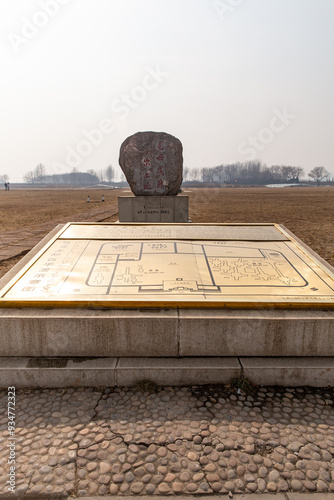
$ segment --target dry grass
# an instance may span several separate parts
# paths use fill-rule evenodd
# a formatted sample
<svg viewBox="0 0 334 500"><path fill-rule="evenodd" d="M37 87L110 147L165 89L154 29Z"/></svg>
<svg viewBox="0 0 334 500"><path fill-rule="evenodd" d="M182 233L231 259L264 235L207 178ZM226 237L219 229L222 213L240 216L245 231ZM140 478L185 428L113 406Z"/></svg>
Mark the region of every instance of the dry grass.
<svg viewBox="0 0 334 500"><path fill-rule="evenodd" d="M277 222L284 225L322 256L326 260L334 266L334 186L319 188L238 188L196 189L186 190L184 194L188 194L190 198L190 216L193 222L246 223ZM6 192L0 192L0 234L7 231L32 228L43 222L56 220L64 217L74 221L79 213L93 211L98 207L102 209L110 207L124 191L118 190L82 189L39 189L22 189ZM91 204L86 203L88 194L92 200ZM105 197L105 204L100 202L103 193Z"/></svg>
<svg viewBox="0 0 334 500"><path fill-rule="evenodd" d="M285 226L308 245L322 257L334 266L334 187L321 187L319 188L241 188L209 189L193 189L188 193L190 197L190 215L193 222L246 223L258 223L267 222L283 224Z"/></svg>
<svg viewBox="0 0 334 500"><path fill-rule="evenodd" d="M98 208L104 209L113 203L117 202L117 198L124 190L82 189L15 189L8 191L0 191L0 234L9 231L37 226L41 223L68 217L68 220L75 220L75 215L83 212L96 210ZM102 204L102 194L104 194L105 202ZM91 203L87 203L87 198L89 194Z"/></svg>

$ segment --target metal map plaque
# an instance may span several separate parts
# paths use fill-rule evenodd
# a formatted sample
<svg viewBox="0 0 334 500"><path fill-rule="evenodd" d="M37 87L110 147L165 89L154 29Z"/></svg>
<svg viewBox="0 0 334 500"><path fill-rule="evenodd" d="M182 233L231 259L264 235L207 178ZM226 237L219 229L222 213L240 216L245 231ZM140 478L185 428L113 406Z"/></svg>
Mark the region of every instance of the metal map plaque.
<svg viewBox="0 0 334 500"><path fill-rule="evenodd" d="M282 227L274 224L234 225L159 224L155 225L125 224L89 224L69 223L1 290L0 306L7 307L33 306L38 307L271 307L334 307L334 276L331 270L322 264L313 253L286 233Z"/></svg>

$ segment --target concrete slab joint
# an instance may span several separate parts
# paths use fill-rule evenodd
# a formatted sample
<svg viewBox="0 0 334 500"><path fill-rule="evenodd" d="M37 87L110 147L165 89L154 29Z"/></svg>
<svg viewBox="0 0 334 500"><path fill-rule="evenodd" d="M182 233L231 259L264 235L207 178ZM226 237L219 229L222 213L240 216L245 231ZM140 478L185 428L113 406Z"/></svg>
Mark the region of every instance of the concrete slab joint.
<svg viewBox="0 0 334 500"><path fill-rule="evenodd" d="M293 356L298 357L309 356L310 352L314 356L334 356L334 311L286 310L223 310L215 309L208 311L197 309L180 309L180 356L253 356L257 357L280 356Z"/></svg>
<svg viewBox="0 0 334 500"><path fill-rule="evenodd" d="M334 357L334 311L290 311L272 310L268 311L177 309L98 310L80 309L27 309L0 309L0 329L2 337L2 356L42 356L107 357L218 357L303 357L307 356Z"/></svg>
<svg viewBox="0 0 334 500"><path fill-rule="evenodd" d="M303 386L322 387L334 387L334 358L322 357L289 357L281 358L266 357L264 358L240 358L240 362L243 370L243 376L257 385Z"/></svg>
<svg viewBox="0 0 334 500"><path fill-rule="evenodd" d="M240 377L241 371L240 364L236 358L97 358L93 359L79 358L53 358L37 357L33 358L3 357L0 361L0 387L4 388L14 384L16 388L27 387L115 387L132 386L143 380L147 380L161 386L176 386L206 384L226 384L235 378Z"/></svg>
<svg viewBox="0 0 334 500"><path fill-rule="evenodd" d="M334 358L238 358L234 357L222 358L209 358L205 357L189 358L138 358L133 357L115 358L92 358L38 357L1 357L0 362L0 387L4 388L14 384L17 388L24 387L123 387L136 385L140 381L147 380L161 386L175 386L213 384L227 384L236 379L243 377L258 386L291 386L334 387Z"/></svg>

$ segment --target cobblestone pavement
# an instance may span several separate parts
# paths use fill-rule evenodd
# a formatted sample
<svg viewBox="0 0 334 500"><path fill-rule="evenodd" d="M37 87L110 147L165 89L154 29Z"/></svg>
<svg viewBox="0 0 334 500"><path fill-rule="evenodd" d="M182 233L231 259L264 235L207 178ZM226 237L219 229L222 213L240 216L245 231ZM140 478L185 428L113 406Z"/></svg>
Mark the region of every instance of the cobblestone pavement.
<svg viewBox="0 0 334 500"><path fill-rule="evenodd" d="M0 423L0 494L8 494L9 444L15 442L15 471L16 493L71 495L75 497L110 495L222 494L237 493L334 492L334 389L286 388L256 388L251 395L239 394L232 387L214 386L174 388L167 387L144 393L140 386L135 388L101 389L50 389L16 391L16 422L15 441L8 435L6 411L1 415ZM0 408L7 409L7 390L0 391Z"/></svg>

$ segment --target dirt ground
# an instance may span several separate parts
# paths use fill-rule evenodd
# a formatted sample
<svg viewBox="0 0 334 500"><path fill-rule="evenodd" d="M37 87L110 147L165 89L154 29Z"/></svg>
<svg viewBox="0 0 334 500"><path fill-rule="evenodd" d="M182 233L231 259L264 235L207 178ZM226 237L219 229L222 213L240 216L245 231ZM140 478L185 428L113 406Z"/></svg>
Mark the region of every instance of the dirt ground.
<svg viewBox="0 0 334 500"><path fill-rule="evenodd" d="M282 224L308 245L334 267L334 187L294 188L233 188L211 189L193 189L189 192L183 193L190 195L190 216L193 222L248 223L259 223L266 222Z"/></svg>
<svg viewBox="0 0 334 500"><path fill-rule="evenodd" d="M5 232L30 227L36 227L41 223L59 219L65 216L69 221L75 220L75 215L87 211L92 211L101 205L105 208L112 203L117 202L117 197L125 191L117 189L114 190L88 189L13 189L9 191L0 191L0 235ZM88 195L90 198L90 203L86 203ZM106 201L102 203L102 193Z"/></svg>
<svg viewBox="0 0 334 500"><path fill-rule="evenodd" d="M273 222L283 224L327 261L334 266L334 187L314 188L202 188L184 190L183 194L190 197L190 216L193 222L212 223L250 223ZM6 192L0 192L0 237L4 232L37 227L40 223L64 217L74 222L77 214L96 209L101 202L102 194L106 197L102 208L114 205L118 196L126 193L122 190L72 189L42 189L38 190L28 189L22 189ZM15 258L0 264L0 271L2 275L20 259ZM91 203L85 202L89 194ZM116 217L111 217L109 221L114 221Z"/></svg>

